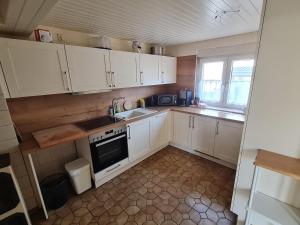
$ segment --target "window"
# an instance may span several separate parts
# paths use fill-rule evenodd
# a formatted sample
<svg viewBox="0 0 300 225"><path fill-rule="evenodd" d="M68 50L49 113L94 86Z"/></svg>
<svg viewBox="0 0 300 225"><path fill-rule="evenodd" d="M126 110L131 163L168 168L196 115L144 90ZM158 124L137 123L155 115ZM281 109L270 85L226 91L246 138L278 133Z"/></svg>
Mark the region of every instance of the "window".
<svg viewBox="0 0 300 225"><path fill-rule="evenodd" d="M206 59L202 58L200 60L196 86L197 96L201 101L213 106L242 109L246 107L248 99L254 63L253 57L242 56L238 57L209 58Z"/></svg>

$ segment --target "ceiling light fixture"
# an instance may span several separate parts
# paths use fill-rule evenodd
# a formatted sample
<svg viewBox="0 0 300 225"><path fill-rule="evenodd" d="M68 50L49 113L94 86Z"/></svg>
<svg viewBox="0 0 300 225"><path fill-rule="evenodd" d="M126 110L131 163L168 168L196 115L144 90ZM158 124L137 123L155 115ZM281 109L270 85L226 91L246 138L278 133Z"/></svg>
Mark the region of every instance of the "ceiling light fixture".
<svg viewBox="0 0 300 225"><path fill-rule="evenodd" d="M225 10L219 11L217 10L215 14L214 19L217 20L219 19L220 22L222 22L222 19L225 14L232 13L239 13L240 11L240 9L236 9L238 10Z"/></svg>

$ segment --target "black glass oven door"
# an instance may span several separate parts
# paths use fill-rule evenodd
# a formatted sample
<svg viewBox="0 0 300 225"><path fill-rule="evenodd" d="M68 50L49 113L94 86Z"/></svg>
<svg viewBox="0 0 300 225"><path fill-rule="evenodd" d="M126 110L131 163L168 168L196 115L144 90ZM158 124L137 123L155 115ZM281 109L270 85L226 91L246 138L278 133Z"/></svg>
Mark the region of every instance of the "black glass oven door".
<svg viewBox="0 0 300 225"><path fill-rule="evenodd" d="M120 134L103 140L90 144L94 173L96 173L128 157L127 137L126 133L122 133Z"/></svg>

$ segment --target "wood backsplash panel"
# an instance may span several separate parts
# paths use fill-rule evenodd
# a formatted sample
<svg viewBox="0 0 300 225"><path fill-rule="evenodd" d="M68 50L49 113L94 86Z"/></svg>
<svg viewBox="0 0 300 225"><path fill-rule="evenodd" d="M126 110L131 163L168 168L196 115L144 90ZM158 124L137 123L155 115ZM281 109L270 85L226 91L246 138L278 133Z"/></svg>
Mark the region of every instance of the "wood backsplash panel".
<svg viewBox="0 0 300 225"><path fill-rule="evenodd" d="M174 93L178 93L179 90L187 88L188 89L194 91L196 69L197 59L196 55L190 55L192 56L187 56L177 57L177 83L172 85L170 90Z"/></svg>
<svg viewBox="0 0 300 225"><path fill-rule="evenodd" d="M134 88L120 89L109 92L93 94L79 95L64 94L54 95L40 96L12 99L8 99L8 106L14 123L24 139L31 138L31 133L38 130L57 126L100 116L107 115L109 107L113 98L121 96L126 98L126 101L130 101L135 108L138 99L147 97L156 94L168 93L171 85L157 85L159 86L138 87Z"/></svg>

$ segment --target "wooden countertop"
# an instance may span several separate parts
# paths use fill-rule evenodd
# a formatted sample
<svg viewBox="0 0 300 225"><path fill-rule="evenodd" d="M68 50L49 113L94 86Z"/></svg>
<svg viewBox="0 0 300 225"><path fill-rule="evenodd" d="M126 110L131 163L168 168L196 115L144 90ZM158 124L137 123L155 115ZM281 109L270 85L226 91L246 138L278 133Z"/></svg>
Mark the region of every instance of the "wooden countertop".
<svg viewBox="0 0 300 225"><path fill-rule="evenodd" d="M257 166L267 169L295 178L295 179L300 180L300 159L298 158L294 158L279 154L265 150L259 150L256 159L254 163Z"/></svg>
<svg viewBox="0 0 300 225"><path fill-rule="evenodd" d="M207 116L208 117L219 119L226 120L234 122L244 123L245 119L245 115L236 113L227 112L210 109L201 108L185 107L179 107L176 106L172 107L168 107L169 110L174 111L188 113L195 115ZM159 110L159 107L155 107L154 109Z"/></svg>
<svg viewBox="0 0 300 225"><path fill-rule="evenodd" d="M43 150L55 145L60 144L78 139L106 130L115 128L139 120L146 118L151 117L157 114L168 111L174 111L187 113L221 119L236 122L243 123L245 118L244 115L234 113L230 113L207 109L203 109L187 107L155 107L151 108L158 112L137 118L126 121L121 121L117 123L95 129L88 131L83 130L73 124L69 124L43 130L35 132L33 134L34 139L32 139L21 144L20 143L20 148L23 153L31 153L36 151Z"/></svg>

